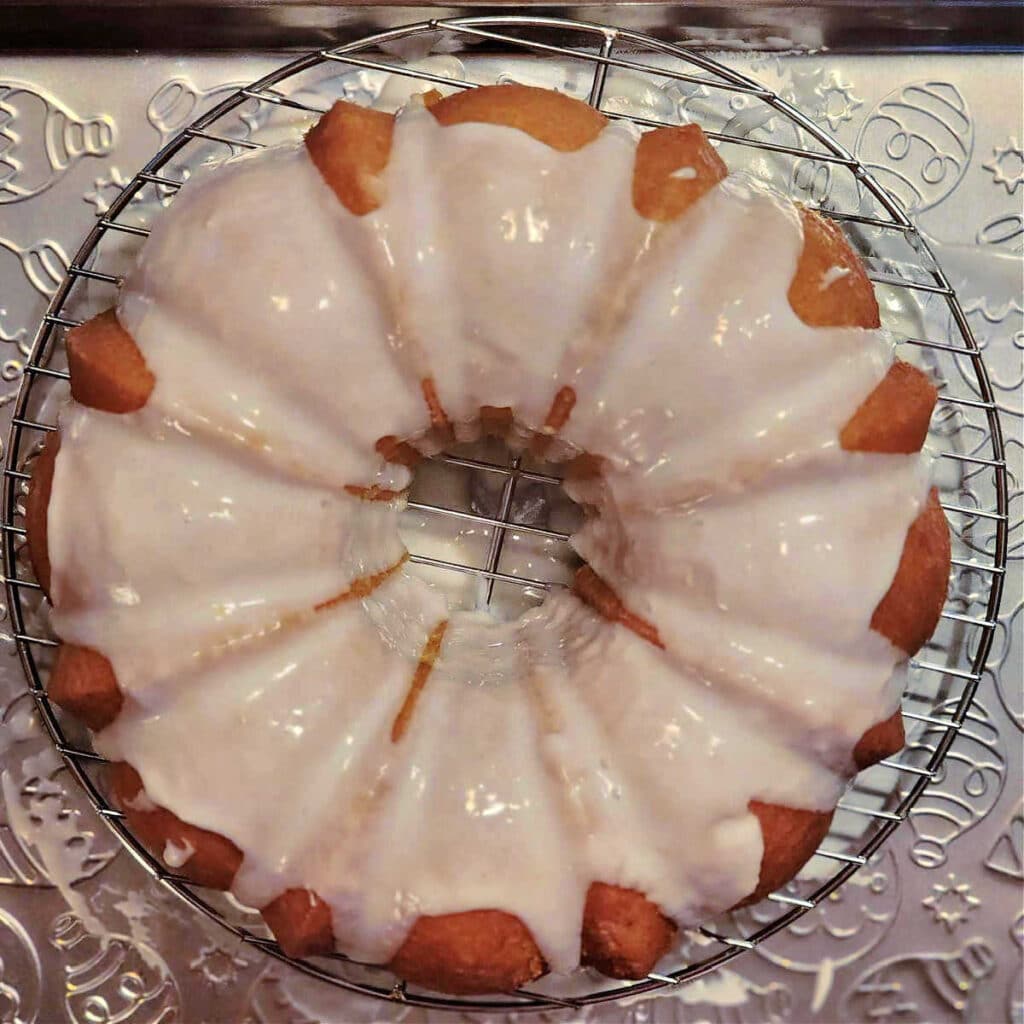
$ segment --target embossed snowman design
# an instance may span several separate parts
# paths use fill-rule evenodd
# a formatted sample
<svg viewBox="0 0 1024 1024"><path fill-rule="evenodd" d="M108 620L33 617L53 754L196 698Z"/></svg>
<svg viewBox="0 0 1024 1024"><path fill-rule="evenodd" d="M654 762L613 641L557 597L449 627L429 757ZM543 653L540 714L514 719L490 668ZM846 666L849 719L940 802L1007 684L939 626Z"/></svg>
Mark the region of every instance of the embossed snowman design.
<svg viewBox="0 0 1024 1024"><path fill-rule="evenodd" d="M132 1024L168 1024L179 1017L180 999L176 984L166 963L155 950L124 935L112 934L95 935L74 913L67 912L58 916L53 923L50 942L60 952L63 962L65 1010L72 1024L91 1024L131 1020Z"/></svg>
<svg viewBox="0 0 1024 1024"><path fill-rule="evenodd" d="M0 78L0 204L16 202L37 195L54 185L76 161L86 156L100 157L109 154L116 140L116 125L106 114L81 118L53 95L29 84Z"/></svg>

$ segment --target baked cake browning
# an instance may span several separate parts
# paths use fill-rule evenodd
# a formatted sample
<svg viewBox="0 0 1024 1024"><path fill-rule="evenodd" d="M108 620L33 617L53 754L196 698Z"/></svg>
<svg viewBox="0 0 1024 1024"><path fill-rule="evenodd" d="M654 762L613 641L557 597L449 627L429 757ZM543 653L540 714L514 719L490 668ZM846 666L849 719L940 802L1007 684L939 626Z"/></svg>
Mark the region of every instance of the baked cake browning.
<svg viewBox="0 0 1024 1024"><path fill-rule="evenodd" d="M113 310L108 310L77 328L67 339L67 349L72 397L81 404L112 413L127 413L136 411L145 405L156 381L131 337L120 325Z"/></svg>
<svg viewBox="0 0 1024 1024"><path fill-rule="evenodd" d="M726 179L726 168L697 126L656 129L635 142L610 134L606 119L587 105L548 91L513 85L481 88L445 98L427 97L428 114L446 131L474 124L514 128L558 153L585 158L591 146L606 146L609 192L621 188L634 219L611 207L617 230L644 251L666 246L647 224L690 231L688 213ZM370 555L347 552L342 580L329 582L316 609L349 615L356 597L411 663L404 686L398 669L381 676L380 714L365 727L393 747L413 749L423 741L422 701L435 690L432 673L439 659L464 657L463 635L441 610L409 630L393 626L403 601L397 583L408 579L392 548L378 544L374 515L392 516L420 454L418 436L403 427L368 444L395 467L385 478L338 480L345 497L316 499L324 503L351 501L362 507L360 524ZM201 884L261 893L264 918L285 952L298 957L331 950L352 923L317 892L286 878L277 895L238 874L247 860L239 846L213 829L188 824L149 797L136 770L120 759L110 770L110 789L136 835L179 873ZM412 373L398 398L404 417L418 400L422 427L449 434L470 416L489 434L514 438L532 430L534 444L560 445L564 432L574 444L586 429L590 406L603 384L557 366L548 398L531 393L528 417L503 393L488 405L487 375L460 378L449 365L434 364L428 329L418 330L416 293L395 292L398 347ZM389 937L391 965L402 977L436 990L465 994L512 990L553 967L547 928L496 906L473 906L450 913L417 912L403 911L404 934ZM51 488L61 469L56 437L38 458L26 505L29 552L37 577L55 604L55 623L65 640L51 674L49 696L99 733L98 746L131 744L126 719L144 725L143 705L164 699L132 677L128 686L99 648L76 641L89 634L74 606L82 600L65 564L52 565ZM383 217L377 230L390 239L400 210L389 211L388 171L415 166L414 128L403 138L392 116L339 101L306 136L308 156L342 207L357 218ZM209 432L208 406L190 428L187 406L161 395L162 371L149 365L143 349L165 367L167 357L149 343L141 347L112 310L68 334L73 397L79 406L109 414L185 411L184 431ZM578 961L615 978L643 978L672 945L677 923L634 883L591 877L578 899ZM949 561L949 534L934 491L921 499L896 547L891 582L874 609L869 627L905 654L913 654L932 632L944 601ZM877 327L878 309L866 272L837 227L809 210L798 213L803 238L786 298L798 320L814 329ZM915 454L921 448L937 393L922 372L896 359L835 427L842 450L869 458ZM746 807L763 843L759 871L730 901L735 905L757 901L792 878L827 833L832 811L751 798ZM585 565L576 580L575 593L605 619L609 663L628 671L674 664L657 619L618 594L616 581ZM847 741L848 773L889 756L904 743L896 694L877 722ZM534 697L541 719L576 728L572 699L556 685L586 682L541 659L537 664ZM243 437L247 459L273 459L273 472L316 478L301 447L280 457L259 432L210 432L219 452L230 452ZM620 452L566 450L581 480L611 479L614 502L632 491L615 489L615 479L628 480ZM278 615L254 620L220 646L222 658L236 643L287 644L283 623L310 623L300 610ZM560 596L550 616L566 615L586 635L596 622ZM620 323L632 297L628 289L599 311L603 322ZM567 351L573 348L572 332L596 333L587 318L565 327ZM61 430L89 431L89 420L68 418ZM527 626L546 644L545 624L537 617ZM600 350L579 350L578 358L600 364ZM364 627L346 626L356 643L365 644ZM422 144L436 144L418 114ZM595 812L570 801L568 816ZM512 147L510 158L527 162L525 149ZM354 818L373 823L365 807Z"/></svg>

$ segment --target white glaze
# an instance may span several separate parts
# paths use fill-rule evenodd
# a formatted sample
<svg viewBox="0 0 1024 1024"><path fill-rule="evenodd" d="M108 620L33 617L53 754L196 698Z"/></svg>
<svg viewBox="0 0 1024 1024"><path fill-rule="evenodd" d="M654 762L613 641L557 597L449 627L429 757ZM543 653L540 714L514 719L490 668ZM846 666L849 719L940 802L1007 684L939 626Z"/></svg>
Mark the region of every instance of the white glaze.
<svg viewBox="0 0 1024 1024"><path fill-rule="evenodd" d="M558 812L558 791L540 755L541 732L533 713L531 691L523 684L529 672L516 623L495 625L485 617L461 613L452 618L442 657L428 681L406 736L400 741L401 770L396 773L367 834L371 854L364 868L364 927L352 936L355 949L380 953L380 922L402 915L388 948L400 941L408 915L420 912L433 914L498 906L512 911L526 923L555 970L569 971L579 962L579 927L587 878L565 853L573 847L573 835ZM396 836L416 836L416 842L395 841ZM551 899L558 901L561 913L551 913ZM507 889L506 895L495 903L496 892Z"/></svg>
<svg viewBox="0 0 1024 1024"><path fill-rule="evenodd" d="M57 632L106 653L132 700L96 741L102 753L134 764L152 801L230 838L245 851L234 893L259 907L290 886L310 887L330 904L338 948L375 961L392 956L417 915L499 907L524 919L554 970L577 963L582 902L593 879L640 888L685 925L722 910L753 890L763 847L750 799L823 810L835 803L859 733L897 707L899 653L868 628L872 611L892 579L907 528L921 506L927 482L916 457L855 455L838 450L838 430L884 373L892 354L871 331L808 329L785 299L802 241L794 207L739 180L715 189L676 225L648 225L630 205L634 138L614 127L578 153L557 154L519 132L480 124L441 129L421 107L400 118L377 212L359 219L342 210L301 150L238 160L189 185L156 228L118 309L158 378L144 411L120 418L71 407L63 416L49 528ZM579 399L562 435L610 461L605 484L575 487L601 511L573 544L663 636L664 652L560 593L510 624L450 609L442 591L403 567L364 600L314 607L400 557L395 504L361 502L337 490L343 484L407 480L404 470L382 471L372 446L381 435L415 436L429 424L418 382L431 376L448 415L469 422L480 404L515 406L520 428L540 428L559 386L572 385ZM445 642L402 737L390 735L428 635L447 617Z"/></svg>
<svg viewBox="0 0 1024 1024"><path fill-rule="evenodd" d="M819 286L819 290L824 291L840 280L848 276L851 272L850 268L836 265L829 268L823 273Z"/></svg>
<svg viewBox="0 0 1024 1024"><path fill-rule="evenodd" d="M626 296L618 322L611 325L601 356L582 366L574 380L578 404L562 435L586 451L599 452L627 475L612 472L609 482L618 500L659 507L721 486L736 486L777 465L798 461L838 445L838 432L889 367L892 349L876 334L862 330L809 328L793 312L786 297L803 241L796 208L740 179L730 178L703 198L683 218L664 227L621 285Z"/></svg>
<svg viewBox="0 0 1024 1024"><path fill-rule="evenodd" d="M366 856L358 826L373 804L376 788L386 783L394 760L404 750L390 742L389 730L410 682L410 660L387 645L359 602L348 601L326 610L179 679L175 699L152 712L132 704L96 739L104 754L144 766L146 791L157 804L174 808L189 807L189 822L226 833L247 852L233 890L244 902L264 906L284 888L308 886L339 911L356 898L357 879L350 868ZM202 764L207 782L197 793L192 766ZM234 734L246 736L241 744L210 740ZM377 594L402 588L398 580L384 583ZM428 631L420 629L419 648ZM225 804L234 809L226 821Z"/></svg>
<svg viewBox="0 0 1024 1024"><path fill-rule="evenodd" d="M63 639L99 649L111 660L121 688L139 699L176 671L267 631L346 590L353 579L382 570L397 561L404 552L396 532L397 508L289 480L166 427L151 433L149 417L112 415L72 404L61 414L61 442L50 505L48 538L52 569L53 626Z"/></svg>
<svg viewBox="0 0 1024 1024"><path fill-rule="evenodd" d="M572 598L565 594L550 597L542 611L559 623L560 635L588 634L588 640L564 659L540 663L535 677L552 722L544 742L553 773L566 777L561 791L584 842L581 868L587 876L641 889L680 922L696 923L750 894L756 885L762 847L757 823L746 809L751 798L824 810L832 806L840 791L842 781L807 751L787 749L743 700L734 701L699 677L680 671L670 658L626 628L606 629Z"/></svg>
<svg viewBox="0 0 1024 1024"><path fill-rule="evenodd" d="M425 410L417 381L403 372L391 353L390 323L367 272L365 227L338 203L302 148L287 148L257 157L238 159L187 190L175 202L173 215L159 219L119 300L118 317L139 345L158 382L145 413L172 417L193 431L201 429L255 450L304 478L335 484L369 483L379 465L373 446L382 433L410 434L422 428Z"/></svg>
<svg viewBox="0 0 1024 1024"><path fill-rule="evenodd" d="M195 853L196 849L191 843L184 839L181 845L169 840L165 844L161 857L165 864L174 870L182 868Z"/></svg>
<svg viewBox="0 0 1024 1024"><path fill-rule="evenodd" d="M625 588L635 586L629 597L643 600L643 587L671 589L679 599L697 608L712 610L791 635L813 636L827 649L855 652L863 642L863 627L894 577L904 541L898 532L879 528L891 515L908 524L919 512L927 490L928 466L925 460L836 451L816 464L785 468L758 486L657 513L628 507L590 520L572 539L579 554L626 596ZM765 594L784 594L786 601L765 601ZM873 557L864 560L863 552L870 549ZM824 601L822 582L828 582Z"/></svg>
<svg viewBox="0 0 1024 1024"><path fill-rule="evenodd" d="M122 800L124 805L127 809L141 812L152 812L157 810L158 808L147 793L145 789L140 789L134 797Z"/></svg>
<svg viewBox="0 0 1024 1024"><path fill-rule="evenodd" d="M587 149L563 155L522 133L507 133L499 151L480 143L480 125L460 125L441 130L425 108L403 112L382 187L388 202L367 220L380 237L382 281L391 295L400 334L424 376L434 376L443 407L454 421L475 418L480 405L515 406L518 417L531 426L541 426L558 386L563 354L599 328L603 310L596 298L613 291L611 282L632 262L649 229L630 203L635 137L623 125L608 129ZM459 296L457 301L437 301L442 296Z"/></svg>
<svg viewBox="0 0 1024 1024"><path fill-rule="evenodd" d="M823 462L779 470L767 485L710 498L686 508L656 512L620 511L617 523L610 514L592 521L573 537L574 547L614 588L630 609L657 624L666 648L684 668L771 709L778 734L807 735L825 761L843 766L861 733L892 712L890 679L898 655L884 638L864 628L896 574L907 525L919 514L927 493L927 466L920 459L835 451ZM902 530L888 529L888 521L904 524Z"/></svg>

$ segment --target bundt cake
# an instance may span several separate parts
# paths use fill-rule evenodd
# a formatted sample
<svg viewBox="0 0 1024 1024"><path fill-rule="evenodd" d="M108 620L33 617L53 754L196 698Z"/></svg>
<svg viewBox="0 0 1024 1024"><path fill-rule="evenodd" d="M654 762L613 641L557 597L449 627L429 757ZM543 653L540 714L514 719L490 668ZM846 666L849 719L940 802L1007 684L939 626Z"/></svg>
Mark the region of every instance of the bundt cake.
<svg viewBox="0 0 1024 1024"><path fill-rule="evenodd" d="M34 469L26 507L29 552L62 642L49 682L48 698L89 725L130 828L173 871L259 907L283 950L298 957L336 950L451 994L503 991L583 963L616 978L642 978L671 947L676 930L765 895L791 878L818 846L849 776L901 747L901 665L931 634L944 601L949 560L948 530L920 454L936 393L882 338L872 284L836 225L727 170L696 125L638 132L556 92L505 84L414 101L396 117L339 101L299 144L247 156L196 176L158 220L114 308L68 333L72 399ZM571 542L584 561L574 583L512 621L449 609L444 593L410 570L396 524L417 459L484 430L566 467L566 489L588 513Z"/></svg>

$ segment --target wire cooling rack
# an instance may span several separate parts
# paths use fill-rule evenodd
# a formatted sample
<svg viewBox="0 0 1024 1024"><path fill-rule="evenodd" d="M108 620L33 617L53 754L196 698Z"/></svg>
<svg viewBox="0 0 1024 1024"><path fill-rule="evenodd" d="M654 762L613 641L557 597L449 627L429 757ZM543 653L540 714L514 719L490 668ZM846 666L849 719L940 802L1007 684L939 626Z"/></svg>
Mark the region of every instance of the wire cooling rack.
<svg viewBox="0 0 1024 1024"><path fill-rule="evenodd" d="M630 997L697 978L755 946L810 912L877 852L937 773L968 712L992 643L1007 556L1007 476L1000 425L981 352L950 283L905 213L852 155L779 94L701 53L625 30L553 18L493 16L424 22L307 54L228 97L169 142L132 180L83 242L41 323L14 410L2 490L3 562L15 644L43 724L98 812L130 852L161 884L253 946L309 974L357 992L435 1008L506 1010L556 1009ZM198 166L290 136L339 96L375 98L385 82L406 78L458 90L490 81L517 80L561 87L615 118L629 118L641 128L690 120L700 122L732 167L745 167L841 224L864 259L880 298L884 324L905 357L927 369L941 392L929 439L937 458L937 483L953 534L954 554L948 598L937 634L910 666L903 705L909 740L903 753L859 775L841 803L831 833L801 877L751 912L740 912L686 935L675 961L640 982L616 983L584 972L570 981L543 979L529 988L486 999L441 998L406 985L381 969L340 956L290 962L262 927L257 916L173 873L144 850L107 799L96 771L102 764L82 730L47 701L44 685L56 643L47 628L46 607L24 552L24 498L41 438L55 429L56 408L68 390L63 347L64 331L110 303L121 276L149 231L147 225ZM490 585L502 579L500 561L506 533L525 529L515 521L514 488L524 469L502 463L483 470L506 475L495 514L481 517L493 529L486 562L476 569ZM409 59L430 52L458 55L467 73L453 76Z"/></svg>

